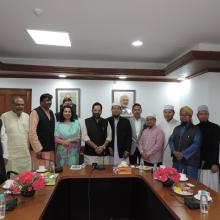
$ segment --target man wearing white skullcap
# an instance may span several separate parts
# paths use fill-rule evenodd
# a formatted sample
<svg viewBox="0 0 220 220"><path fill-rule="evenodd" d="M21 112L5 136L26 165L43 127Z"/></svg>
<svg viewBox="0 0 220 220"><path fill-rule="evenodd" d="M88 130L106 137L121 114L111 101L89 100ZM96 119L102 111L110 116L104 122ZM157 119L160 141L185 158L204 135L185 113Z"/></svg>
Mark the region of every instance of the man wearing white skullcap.
<svg viewBox="0 0 220 220"><path fill-rule="evenodd" d="M198 107L198 111L197 116L200 122L198 125L202 133L202 142L201 146L200 163L201 170L200 175L200 181L212 189L219 192L219 166L218 168L219 162L219 137L220 129L218 125L213 123L209 121L209 113L208 106L204 105L202 105Z"/></svg>
<svg viewBox="0 0 220 220"><path fill-rule="evenodd" d="M162 156L164 141L164 134L162 130L159 126L156 126L156 115L153 113L148 113L146 119L147 125L148 127L144 130L143 130L139 143L139 147L140 153L144 160L146 166L147 165L152 165L156 164L158 165L162 164Z"/></svg>
<svg viewBox="0 0 220 220"><path fill-rule="evenodd" d="M111 110L112 112L112 116L106 119L108 120L112 130L112 139L108 146L108 148L110 155L110 163L115 165L119 165L124 159L129 165L129 155L131 147L132 141L131 125L128 119L124 117L121 117L121 105L118 103L113 103L112 106Z"/></svg>
<svg viewBox="0 0 220 220"><path fill-rule="evenodd" d="M174 110L174 106L170 105L165 105L163 111L164 119L163 121L159 123L159 125L163 131L165 135L165 138L163 150L163 164L167 166L171 166L172 164L172 160L171 153L170 149L168 145L169 145L169 139L175 127L179 125L180 123L175 119L174 118L175 111Z"/></svg>

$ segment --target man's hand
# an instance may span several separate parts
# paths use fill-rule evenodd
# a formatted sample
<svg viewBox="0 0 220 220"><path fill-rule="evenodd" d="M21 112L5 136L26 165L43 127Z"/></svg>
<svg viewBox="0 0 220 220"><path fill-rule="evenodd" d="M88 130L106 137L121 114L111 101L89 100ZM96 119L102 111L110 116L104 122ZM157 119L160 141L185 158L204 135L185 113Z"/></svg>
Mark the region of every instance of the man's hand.
<svg viewBox="0 0 220 220"><path fill-rule="evenodd" d="M103 145L98 147L99 149L99 154L100 154L107 148Z"/></svg>
<svg viewBox="0 0 220 220"><path fill-rule="evenodd" d="M82 155L84 154L84 146L80 146L79 154Z"/></svg>
<svg viewBox="0 0 220 220"><path fill-rule="evenodd" d="M98 154L101 154L103 152L104 148L103 146L98 146L95 148L95 152Z"/></svg>
<svg viewBox="0 0 220 220"><path fill-rule="evenodd" d="M212 173L214 173L218 172L219 168L218 165L212 165L211 168Z"/></svg>
<svg viewBox="0 0 220 220"><path fill-rule="evenodd" d="M36 157L39 159L42 159L42 152L40 151L36 153Z"/></svg>
<svg viewBox="0 0 220 220"><path fill-rule="evenodd" d="M145 154L142 154L142 156L144 160L148 160L149 159L149 155Z"/></svg>
<svg viewBox="0 0 220 220"><path fill-rule="evenodd" d="M94 149L97 154L100 154L100 150L98 146L97 145Z"/></svg>
<svg viewBox="0 0 220 220"><path fill-rule="evenodd" d="M70 139L66 139L68 140L62 140L60 143L65 147L69 147L70 144L74 142Z"/></svg>
<svg viewBox="0 0 220 220"><path fill-rule="evenodd" d="M7 165L8 161L8 159L4 158L4 164Z"/></svg>
<svg viewBox="0 0 220 220"><path fill-rule="evenodd" d="M176 159L179 161L183 159L183 154L181 152L175 151L173 153Z"/></svg>
<svg viewBox="0 0 220 220"><path fill-rule="evenodd" d="M124 160L125 159L129 156L129 152L127 151L125 151L123 155Z"/></svg>
<svg viewBox="0 0 220 220"><path fill-rule="evenodd" d="M112 148L110 146L108 149L111 156L114 156L114 153Z"/></svg>

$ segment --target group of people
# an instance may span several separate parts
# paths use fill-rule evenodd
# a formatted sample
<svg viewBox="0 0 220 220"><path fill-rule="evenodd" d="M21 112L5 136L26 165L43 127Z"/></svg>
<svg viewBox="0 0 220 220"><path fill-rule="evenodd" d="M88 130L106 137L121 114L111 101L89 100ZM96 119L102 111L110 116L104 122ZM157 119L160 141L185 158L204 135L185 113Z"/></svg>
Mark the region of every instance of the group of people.
<svg viewBox="0 0 220 220"><path fill-rule="evenodd" d="M6 179L6 171L14 171L20 173L26 170L36 169L41 165L48 167L50 161L55 161L56 166L69 166L79 164L79 155L83 154L85 163L89 164L96 163L112 164L117 165L125 160L132 165L139 164L142 159L146 165L152 166L155 164L160 165L173 166L180 172L182 172L200 181L215 190L219 192L219 146L220 130L218 125L209 121L209 108L205 105L198 106L197 116L200 122L197 126L192 123L193 110L188 106L183 106L179 111L180 121L174 119L175 112L174 107L170 105L166 105L163 110L164 121L157 123L157 116L153 113L148 113L145 119L142 116L142 108L139 103L135 103L132 107L130 115L123 116L121 103L113 103L111 109L112 115L105 119L101 117L102 111L102 105L96 101L91 108L92 116L84 120L80 123L76 114L76 106L69 97L64 98L60 111L54 115L51 109L52 99L52 95L43 93L40 97L40 106L34 109L30 114L24 113L24 100L20 97L14 97L12 105L12 110L1 115L0 126L0 183Z"/></svg>

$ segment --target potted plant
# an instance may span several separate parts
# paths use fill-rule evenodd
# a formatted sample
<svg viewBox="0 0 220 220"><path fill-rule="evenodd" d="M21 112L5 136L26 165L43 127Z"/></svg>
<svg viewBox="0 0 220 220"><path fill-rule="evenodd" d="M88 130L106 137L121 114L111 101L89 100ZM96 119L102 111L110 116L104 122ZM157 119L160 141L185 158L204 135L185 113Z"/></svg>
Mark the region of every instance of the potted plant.
<svg viewBox="0 0 220 220"><path fill-rule="evenodd" d="M178 183L180 179L180 175L176 169L170 166L168 167L163 168L159 168L153 173L153 177L158 180L162 182L164 186L166 186L171 187L174 183Z"/></svg>
<svg viewBox="0 0 220 220"><path fill-rule="evenodd" d="M35 191L42 189L45 185L45 181L44 177L40 174L35 172L27 171L22 173L14 179L14 181L10 188L11 192L15 194L21 192L22 195L25 196L29 197L34 195L35 193Z"/></svg>

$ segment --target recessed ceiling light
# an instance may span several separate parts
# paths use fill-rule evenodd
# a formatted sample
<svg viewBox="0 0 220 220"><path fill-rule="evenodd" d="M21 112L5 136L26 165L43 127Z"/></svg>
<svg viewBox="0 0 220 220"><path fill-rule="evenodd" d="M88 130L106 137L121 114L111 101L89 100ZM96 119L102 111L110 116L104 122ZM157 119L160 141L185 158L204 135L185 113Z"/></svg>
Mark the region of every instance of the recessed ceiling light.
<svg viewBox="0 0 220 220"><path fill-rule="evenodd" d="M61 75L58 75L58 77L62 78L66 78L67 76L63 74L59 74Z"/></svg>
<svg viewBox="0 0 220 220"><path fill-rule="evenodd" d="M37 16L39 16L43 14L43 9L39 8L35 8L33 11L33 13Z"/></svg>
<svg viewBox="0 0 220 220"><path fill-rule="evenodd" d="M120 76L117 78L122 79L127 79L127 76Z"/></svg>
<svg viewBox="0 0 220 220"><path fill-rule="evenodd" d="M134 47L138 47L143 45L143 42L139 40L132 42L132 44Z"/></svg>
<svg viewBox="0 0 220 220"><path fill-rule="evenodd" d="M177 79L177 80L182 81L186 80L185 79L185 77L180 77L178 78Z"/></svg>
<svg viewBox="0 0 220 220"><path fill-rule="evenodd" d="M70 41L69 34L66 32L57 32L51 31L35 30L27 29L27 31L32 38L35 42L37 44L45 45L62 46L71 47L71 43Z"/></svg>

